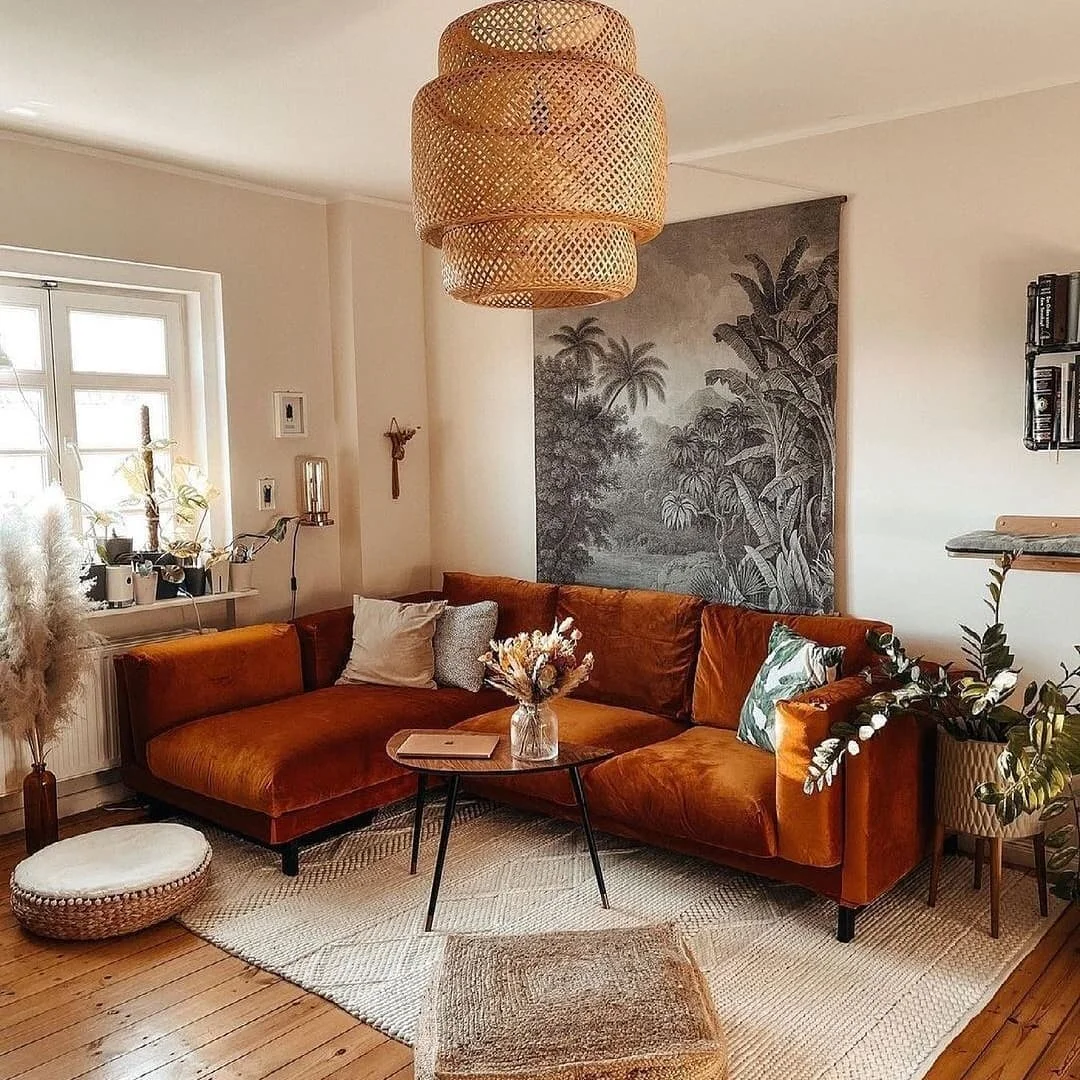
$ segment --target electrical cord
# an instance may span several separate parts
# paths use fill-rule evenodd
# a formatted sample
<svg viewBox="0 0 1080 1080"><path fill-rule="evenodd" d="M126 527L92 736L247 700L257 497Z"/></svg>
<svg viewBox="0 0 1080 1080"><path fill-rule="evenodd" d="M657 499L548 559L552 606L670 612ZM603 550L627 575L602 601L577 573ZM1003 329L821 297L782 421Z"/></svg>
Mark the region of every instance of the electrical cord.
<svg viewBox="0 0 1080 1080"><path fill-rule="evenodd" d="M297 519L294 526L294 533L292 545L290 581L291 597L291 620L295 620L296 616L296 610L298 586L296 574L297 542L301 526L301 521Z"/></svg>

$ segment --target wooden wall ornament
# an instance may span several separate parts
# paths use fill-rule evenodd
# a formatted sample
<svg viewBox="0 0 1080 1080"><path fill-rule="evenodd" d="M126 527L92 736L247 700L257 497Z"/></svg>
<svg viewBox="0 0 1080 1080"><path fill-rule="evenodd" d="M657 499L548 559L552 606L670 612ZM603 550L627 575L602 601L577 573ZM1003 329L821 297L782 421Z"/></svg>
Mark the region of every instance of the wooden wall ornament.
<svg viewBox="0 0 1080 1080"><path fill-rule="evenodd" d="M395 501L400 497L399 463L405 459L406 445L420 430L419 426L402 428L397 422L396 417L392 417L389 430L383 434L391 441L392 475L392 497Z"/></svg>
<svg viewBox="0 0 1080 1080"><path fill-rule="evenodd" d="M623 15L593 0L499 0L459 17L444 30L439 45L438 77L421 88L414 101L412 137L413 191L417 231L424 242L443 250L443 287L454 298L483 306L532 309L576 307L623 298L633 291L637 276L637 247L661 232L666 202L667 164L666 116L659 91L637 73L634 31Z"/></svg>

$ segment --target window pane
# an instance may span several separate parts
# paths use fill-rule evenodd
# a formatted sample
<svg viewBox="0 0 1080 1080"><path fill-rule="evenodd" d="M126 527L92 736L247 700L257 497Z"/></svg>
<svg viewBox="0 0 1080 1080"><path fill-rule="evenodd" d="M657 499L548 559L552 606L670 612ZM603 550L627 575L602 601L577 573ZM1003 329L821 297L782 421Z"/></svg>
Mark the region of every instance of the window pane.
<svg viewBox="0 0 1080 1080"><path fill-rule="evenodd" d="M143 405L149 406L151 439L169 438L168 403L167 394L141 391L92 391L76 390L74 393L77 441L81 451L89 449L131 449L141 445L141 426L140 410Z"/></svg>
<svg viewBox="0 0 1080 1080"><path fill-rule="evenodd" d="M15 504L22 505L46 488L46 457L41 454L8 454L0 453L0 506Z"/></svg>
<svg viewBox="0 0 1080 1080"><path fill-rule="evenodd" d="M21 396L18 389L0 389L0 450L42 451L44 442L41 429L44 406L42 390L26 389Z"/></svg>
<svg viewBox="0 0 1080 1080"><path fill-rule="evenodd" d="M41 328L38 307L0 304L0 351L8 356L18 371L43 371Z"/></svg>
<svg viewBox="0 0 1080 1080"><path fill-rule="evenodd" d="M73 371L84 372L159 375L167 375L165 318L161 317L89 311L72 310L69 316Z"/></svg>

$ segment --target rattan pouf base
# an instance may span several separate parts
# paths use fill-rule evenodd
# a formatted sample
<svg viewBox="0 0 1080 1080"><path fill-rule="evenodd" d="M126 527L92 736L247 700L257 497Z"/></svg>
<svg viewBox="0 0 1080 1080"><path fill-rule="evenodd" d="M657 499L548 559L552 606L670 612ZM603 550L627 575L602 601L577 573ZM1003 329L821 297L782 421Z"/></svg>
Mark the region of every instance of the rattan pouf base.
<svg viewBox="0 0 1080 1080"><path fill-rule="evenodd" d="M627 929L565 932L515 937L449 935L421 1021L416 1043L415 1068L417 1080L624 1080L725 1080L728 1074L725 1040L702 974L672 925Z"/></svg>
<svg viewBox="0 0 1080 1080"><path fill-rule="evenodd" d="M208 884L212 851L202 834L185 826L167 823L116 827L61 841L20 862L11 877L11 908L18 922L30 932L44 937L67 940L97 940L133 933L171 918L195 902ZM79 892L80 877L86 881L85 892ZM138 863L141 853L145 852L145 867ZM138 879L145 868L143 888Z"/></svg>

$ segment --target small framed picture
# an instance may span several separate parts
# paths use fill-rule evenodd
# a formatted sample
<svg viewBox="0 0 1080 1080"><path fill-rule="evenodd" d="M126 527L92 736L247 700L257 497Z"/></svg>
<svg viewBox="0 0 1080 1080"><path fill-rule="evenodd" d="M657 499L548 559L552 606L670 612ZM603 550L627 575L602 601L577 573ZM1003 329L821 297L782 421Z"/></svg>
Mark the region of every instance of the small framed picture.
<svg viewBox="0 0 1080 1080"><path fill-rule="evenodd" d="M276 498L276 478L270 477L263 477L258 479L259 499L259 509L264 512L277 509Z"/></svg>
<svg viewBox="0 0 1080 1080"><path fill-rule="evenodd" d="M292 437L302 437L307 435L306 404L306 397L304 393L289 391L278 391L273 394L275 415L275 434L277 438Z"/></svg>

